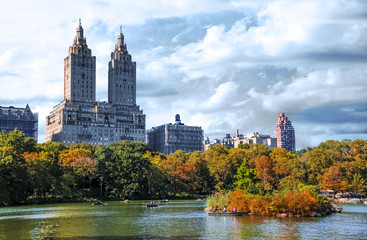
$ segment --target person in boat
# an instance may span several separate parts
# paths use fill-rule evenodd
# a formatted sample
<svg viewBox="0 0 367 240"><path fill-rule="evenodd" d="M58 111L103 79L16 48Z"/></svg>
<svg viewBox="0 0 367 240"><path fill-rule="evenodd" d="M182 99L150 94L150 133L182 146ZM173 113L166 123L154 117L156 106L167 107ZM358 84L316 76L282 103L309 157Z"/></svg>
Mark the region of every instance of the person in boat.
<svg viewBox="0 0 367 240"><path fill-rule="evenodd" d="M218 208L218 206L216 206L213 212L217 212Z"/></svg>
<svg viewBox="0 0 367 240"><path fill-rule="evenodd" d="M223 209L223 212L227 212L227 210L225 206Z"/></svg>
<svg viewBox="0 0 367 240"><path fill-rule="evenodd" d="M233 207L233 212L237 212L237 211L236 207Z"/></svg>

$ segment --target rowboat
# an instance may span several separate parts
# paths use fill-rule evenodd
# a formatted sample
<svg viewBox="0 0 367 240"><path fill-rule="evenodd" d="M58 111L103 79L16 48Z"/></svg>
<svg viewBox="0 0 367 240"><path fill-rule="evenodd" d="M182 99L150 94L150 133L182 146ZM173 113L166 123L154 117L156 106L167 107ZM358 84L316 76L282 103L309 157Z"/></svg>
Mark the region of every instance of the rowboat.
<svg viewBox="0 0 367 240"><path fill-rule="evenodd" d="M155 204L148 204L145 206L150 207L157 207L159 205Z"/></svg>
<svg viewBox="0 0 367 240"><path fill-rule="evenodd" d="M209 212L209 214L208 212L209 216L241 216L245 213L243 212Z"/></svg>

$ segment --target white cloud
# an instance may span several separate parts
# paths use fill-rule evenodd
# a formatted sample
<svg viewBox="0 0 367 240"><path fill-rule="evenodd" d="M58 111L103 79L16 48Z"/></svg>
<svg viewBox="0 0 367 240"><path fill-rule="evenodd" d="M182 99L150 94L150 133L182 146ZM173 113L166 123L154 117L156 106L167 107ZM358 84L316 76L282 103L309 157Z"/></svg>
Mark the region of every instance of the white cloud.
<svg viewBox="0 0 367 240"><path fill-rule="evenodd" d="M215 92L215 94L210 97L208 101L204 102L201 104L201 108L205 111L213 111L221 109L226 107L230 107L227 105L230 104L235 95L234 93L237 91L238 86L236 83L232 82L227 82L219 85Z"/></svg>
<svg viewBox="0 0 367 240"><path fill-rule="evenodd" d="M253 99L258 99L262 102L262 106L265 110L277 113L285 110L291 112L305 109L327 104L331 104L355 101L357 99L362 101L367 99L367 84L366 86L367 73L367 69L352 69L348 70L338 69L329 69L327 70L320 70L311 72L306 75L307 76L295 78L291 83L278 82L269 88L269 91L265 93L260 93L253 89L249 90L249 94Z"/></svg>

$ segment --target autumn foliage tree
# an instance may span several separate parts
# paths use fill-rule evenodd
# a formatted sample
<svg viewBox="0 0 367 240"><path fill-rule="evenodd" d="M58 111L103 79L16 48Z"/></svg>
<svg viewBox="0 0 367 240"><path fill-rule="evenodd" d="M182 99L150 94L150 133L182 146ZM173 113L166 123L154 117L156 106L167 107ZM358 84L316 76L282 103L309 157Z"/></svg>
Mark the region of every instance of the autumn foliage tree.
<svg viewBox="0 0 367 240"><path fill-rule="evenodd" d="M341 186L342 180L342 174L339 167L337 166L331 166L328 171L328 172L325 173L324 172L322 184L323 182L323 188L326 189L335 190L333 191L337 192L343 187Z"/></svg>
<svg viewBox="0 0 367 240"><path fill-rule="evenodd" d="M95 161L92 158L92 152L89 150L81 149L75 148L77 149L69 149L64 151L60 153L59 157L60 165L64 169L64 173L63 177L73 188L77 188L82 189L90 187L92 178L95 176L97 169Z"/></svg>
<svg viewBox="0 0 367 240"><path fill-rule="evenodd" d="M255 159L255 163L257 171L257 175L261 182L262 189L265 191L267 190L271 190L273 186L274 176L273 168L272 167L272 163L269 157L267 156L261 156Z"/></svg>

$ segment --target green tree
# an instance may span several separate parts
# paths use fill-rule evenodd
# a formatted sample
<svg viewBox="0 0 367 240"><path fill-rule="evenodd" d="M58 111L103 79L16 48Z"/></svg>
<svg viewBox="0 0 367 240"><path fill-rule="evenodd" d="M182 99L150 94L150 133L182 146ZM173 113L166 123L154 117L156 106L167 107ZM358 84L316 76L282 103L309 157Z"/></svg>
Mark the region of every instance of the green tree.
<svg viewBox="0 0 367 240"><path fill-rule="evenodd" d="M107 167L112 160L113 155L113 151L108 147L103 145L97 147L95 152L93 158L96 162L97 168L96 178L99 184L100 190L100 196L101 198L104 194L107 198L108 187L112 187L112 185L107 187L106 182L110 183L114 181L110 177ZM113 177L112 173L111 177Z"/></svg>
<svg viewBox="0 0 367 240"><path fill-rule="evenodd" d="M363 192L363 188L362 188L365 183L365 181L360 174L356 173L353 178L352 185L352 191L355 193L361 194Z"/></svg>
<svg viewBox="0 0 367 240"><path fill-rule="evenodd" d="M25 152L35 152L36 150L37 143L35 139L33 138L25 137L25 134L21 131L20 131L16 129L15 130L8 133L6 133L3 129L0 134L0 147L3 146L9 146L13 147L14 151L19 154L23 154Z"/></svg>
<svg viewBox="0 0 367 240"><path fill-rule="evenodd" d="M260 192L260 180L257 175L257 171L256 168L250 168L249 163L248 165L247 160L244 159L241 165L237 170L237 174L235 176L236 181L234 183L236 190L246 190L246 192L253 194L259 194Z"/></svg>
<svg viewBox="0 0 367 240"><path fill-rule="evenodd" d="M18 154L13 146L1 146L0 149L0 205L6 205L19 204L26 200L29 190L28 178L27 169L23 157L19 154Z"/></svg>
<svg viewBox="0 0 367 240"><path fill-rule="evenodd" d="M205 160L205 156L203 152L195 151L197 152L189 153L189 162L193 167L194 171L192 172L190 180L191 182L191 188L193 193L198 195L211 193L214 189L214 180L209 171L207 161Z"/></svg>
<svg viewBox="0 0 367 240"><path fill-rule="evenodd" d="M113 191L110 192L114 197L125 198L142 198L148 196L149 191L148 186L148 178L151 174L152 166L149 159L145 158L144 155L148 149L147 149L146 145L138 142L132 142L124 141L120 143L113 143L108 146L112 152L110 159L106 163L106 174L109 176L106 180L106 186Z"/></svg>
<svg viewBox="0 0 367 240"><path fill-rule="evenodd" d="M51 194L63 197L71 197L71 190L67 183L63 180L63 169L59 163L59 154L67 148L64 144L57 142L48 142L46 143L38 144L36 148L40 158L42 162L39 166L34 167L41 167L44 171L43 173L47 179L46 181L49 189L50 194ZM39 171L37 170L28 169L31 171Z"/></svg>

